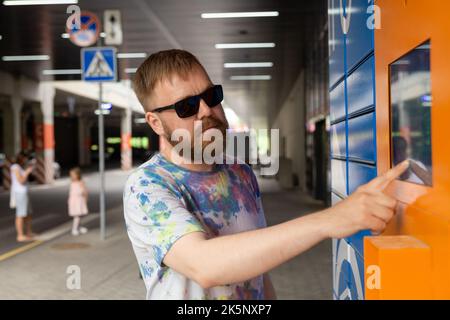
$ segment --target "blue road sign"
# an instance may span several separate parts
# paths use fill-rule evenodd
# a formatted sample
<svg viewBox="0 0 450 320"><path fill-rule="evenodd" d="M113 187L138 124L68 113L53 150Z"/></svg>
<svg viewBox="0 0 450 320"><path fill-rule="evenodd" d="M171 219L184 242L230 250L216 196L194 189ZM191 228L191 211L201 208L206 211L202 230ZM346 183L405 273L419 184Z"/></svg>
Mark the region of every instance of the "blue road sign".
<svg viewBox="0 0 450 320"><path fill-rule="evenodd" d="M117 77L116 48L110 47L93 47L91 48L83 48L81 51L82 73L82 79L85 81L99 82L116 81Z"/></svg>
<svg viewBox="0 0 450 320"><path fill-rule="evenodd" d="M108 110L108 111L112 110L112 105L111 103L107 103L103 102L101 105L101 109L104 110Z"/></svg>

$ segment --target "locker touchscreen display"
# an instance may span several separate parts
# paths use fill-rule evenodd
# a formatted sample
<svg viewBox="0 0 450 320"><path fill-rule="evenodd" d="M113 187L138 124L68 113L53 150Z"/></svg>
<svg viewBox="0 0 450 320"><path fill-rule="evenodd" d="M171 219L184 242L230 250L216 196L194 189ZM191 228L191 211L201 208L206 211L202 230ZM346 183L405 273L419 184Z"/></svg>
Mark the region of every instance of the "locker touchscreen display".
<svg viewBox="0 0 450 320"><path fill-rule="evenodd" d="M407 159L410 159L410 168L401 176L400 180L422 185L432 186L432 157L431 134L431 110L432 102L431 87L430 58L431 42L428 41L408 53L390 65L390 87L391 121L391 165L393 166Z"/></svg>

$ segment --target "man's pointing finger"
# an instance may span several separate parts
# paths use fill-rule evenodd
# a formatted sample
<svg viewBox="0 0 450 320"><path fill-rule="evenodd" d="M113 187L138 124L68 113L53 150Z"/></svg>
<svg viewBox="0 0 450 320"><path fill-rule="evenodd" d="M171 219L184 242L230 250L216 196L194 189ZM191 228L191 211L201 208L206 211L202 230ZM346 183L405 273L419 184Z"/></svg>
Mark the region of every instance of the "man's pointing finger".
<svg viewBox="0 0 450 320"><path fill-rule="evenodd" d="M388 187L389 184L400 176L408 169L409 165L409 162L410 161L406 160L404 161L388 171L384 174L374 179L370 182L367 185L369 189L376 189L380 191L381 191Z"/></svg>

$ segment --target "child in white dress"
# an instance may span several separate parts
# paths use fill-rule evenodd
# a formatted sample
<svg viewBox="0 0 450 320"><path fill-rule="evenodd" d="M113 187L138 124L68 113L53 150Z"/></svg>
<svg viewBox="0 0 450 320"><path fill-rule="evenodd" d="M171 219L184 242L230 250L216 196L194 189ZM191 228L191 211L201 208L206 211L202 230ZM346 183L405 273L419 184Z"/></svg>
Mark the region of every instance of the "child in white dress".
<svg viewBox="0 0 450 320"><path fill-rule="evenodd" d="M87 202L88 196L87 188L82 180L81 174L81 170L78 168L72 168L70 172L71 181L68 202L68 208L69 214L73 219L72 235L77 236L81 233L82 235L88 231L86 227L80 227L80 217L88 214Z"/></svg>

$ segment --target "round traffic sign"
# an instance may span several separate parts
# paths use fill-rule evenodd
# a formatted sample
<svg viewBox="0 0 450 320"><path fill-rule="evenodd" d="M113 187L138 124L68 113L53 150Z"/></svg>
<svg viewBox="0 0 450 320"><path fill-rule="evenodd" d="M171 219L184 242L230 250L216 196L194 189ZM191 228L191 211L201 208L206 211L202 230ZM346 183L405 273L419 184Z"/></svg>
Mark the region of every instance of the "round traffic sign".
<svg viewBox="0 0 450 320"><path fill-rule="evenodd" d="M80 13L79 26L77 25L78 23L76 15L74 13L69 19L68 24L72 28L67 28L67 32L70 36L71 42L78 46L82 47L86 47L94 44L97 42L100 32L100 20L93 12L83 11Z"/></svg>

